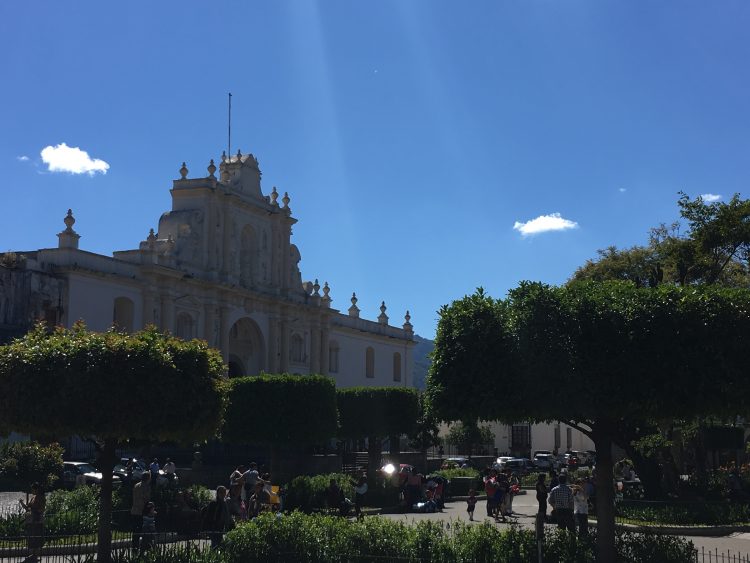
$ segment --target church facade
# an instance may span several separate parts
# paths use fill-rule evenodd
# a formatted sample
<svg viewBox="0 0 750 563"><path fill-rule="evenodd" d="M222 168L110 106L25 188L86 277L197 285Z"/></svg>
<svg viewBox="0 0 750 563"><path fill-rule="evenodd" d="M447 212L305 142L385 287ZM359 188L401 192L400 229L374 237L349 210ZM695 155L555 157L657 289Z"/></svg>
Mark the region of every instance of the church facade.
<svg viewBox="0 0 750 563"><path fill-rule="evenodd" d="M135 331L151 323L182 338L200 338L221 351L230 376L270 373L319 373L332 376L339 386L411 386L413 331L408 311L399 327L391 324L383 302L376 321L360 318L356 295L352 294L350 307L344 313L332 307L331 291L327 282L303 281L299 267L301 254L291 240L294 223L288 194L280 195L275 188L266 196L261 191L261 172L256 158L239 152L234 156L223 155L218 170L211 159L205 177L190 178L184 162L171 190L172 209L161 216L157 227L135 249L115 252L110 257L79 249L79 235L74 229L75 219L69 209L56 248L6 253L0 261L0 339L22 334L38 319L68 327L81 318L91 330L104 331L113 326L120 330Z"/></svg>

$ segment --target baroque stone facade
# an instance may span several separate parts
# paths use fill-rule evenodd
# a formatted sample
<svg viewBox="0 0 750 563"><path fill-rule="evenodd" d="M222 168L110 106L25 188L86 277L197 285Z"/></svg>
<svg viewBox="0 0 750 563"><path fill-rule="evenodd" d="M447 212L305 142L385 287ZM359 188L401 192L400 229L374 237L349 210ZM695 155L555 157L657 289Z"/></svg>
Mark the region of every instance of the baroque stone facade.
<svg viewBox="0 0 750 563"><path fill-rule="evenodd" d="M402 327L390 326L384 302L377 322L360 318L355 294L345 315L333 308L328 282L321 287L317 280L303 282L299 266L301 254L291 241L293 218L287 192L281 198L275 187L268 196L261 192L261 174L256 157L239 153L233 157L222 156L218 171L212 159L205 177L191 178L184 162L171 190L173 209L160 217L157 231L152 230L137 249L116 252L110 257L80 250L73 213L69 210L56 248L6 254L0 264L0 339L23 333L36 318L67 326L82 318L92 330L105 330L112 326L131 332L151 323L182 338L202 338L221 351L231 376L281 372L330 374L340 386L367 385L411 385L413 333L407 310Z"/></svg>

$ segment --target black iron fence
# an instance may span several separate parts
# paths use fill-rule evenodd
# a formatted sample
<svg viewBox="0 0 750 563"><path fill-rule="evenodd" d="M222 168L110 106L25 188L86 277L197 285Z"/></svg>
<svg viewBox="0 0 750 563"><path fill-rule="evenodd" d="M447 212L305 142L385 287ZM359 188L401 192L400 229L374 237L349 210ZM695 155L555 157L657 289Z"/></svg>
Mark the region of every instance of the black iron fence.
<svg viewBox="0 0 750 563"><path fill-rule="evenodd" d="M702 548L696 550L695 557L695 563L750 563L750 553L734 552L730 550L725 551L719 551L717 547L713 551Z"/></svg>

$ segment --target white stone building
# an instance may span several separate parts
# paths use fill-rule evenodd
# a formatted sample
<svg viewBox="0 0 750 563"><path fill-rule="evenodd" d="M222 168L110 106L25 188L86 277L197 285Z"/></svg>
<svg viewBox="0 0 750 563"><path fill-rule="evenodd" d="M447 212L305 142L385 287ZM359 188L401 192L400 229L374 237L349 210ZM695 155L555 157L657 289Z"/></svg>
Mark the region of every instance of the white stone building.
<svg viewBox="0 0 750 563"><path fill-rule="evenodd" d="M75 220L69 210L57 247L6 254L0 262L0 338L22 333L38 318L68 327L81 318L91 330L104 331L114 325L129 332L153 324L182 338L202 338L221 351L231 376L280 372L329 374L342 386L411 386L413 333L407 310L402 327L390 326L384 302L377 322L360 318L354 294L345 315L333 308L328 282L320 286L318 280L303 282L299 268L300 252L290 240L294 223L287 193L280 198L275 186L269 195L262 194L258 159L238 152L235 157L222 156L218 174L212 159L205 177L189 178L184 162L171 190L172 210L162 215L157 226L135 250L117 251L110 257L79 249L79 235L73 228Z"/></svg>

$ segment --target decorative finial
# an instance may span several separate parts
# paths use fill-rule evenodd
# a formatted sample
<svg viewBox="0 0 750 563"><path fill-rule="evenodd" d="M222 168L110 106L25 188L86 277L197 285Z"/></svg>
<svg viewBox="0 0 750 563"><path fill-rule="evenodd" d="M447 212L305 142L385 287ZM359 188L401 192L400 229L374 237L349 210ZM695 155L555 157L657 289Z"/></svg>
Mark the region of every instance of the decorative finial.
<svg viewBox="0 0 750 563"><path fill-rule="evenodd" d="M322 303L324 307L330 307L330 304L332 300L330 296L329 295L330 290L327 280L325 283L324 281L323 292L323 296L321 300L321 304Z"/></svg>
<svg viewBox="0 0 750 563"><path fill-rule="evenodd" d="M289 199L288 192L285 192L283 199L282 197L283 206L286 210L289 206L290 198Z"/></svg>
<svg viewBox="0 0 750 563"><path fill-rule="evenodd" d="M237 154L237 161L240 162L241 162L242 153L241 153L240 149L238 149Z"/></svg>
<svg viewBox="0 0 750 563"><path fill-rule="evenodd" d="M212 158L210 161L209 167L208 165L207 169L209 173L209 177L214 178L215 178L215 172L217 168L216 167Z"/></svg>
<svg viewBox="0 0 750 563"><path fill-rule="evenodd" d="M72 228L76 221L74 217L73 218L72 210L68 209L66 217L64 219L64 224L66 225L66 229L65 232L70 233L74 232Z"/></svg>
<svg viewBox="0 0 750 563"><path fill-rule="evenodd" d="M70 248L77 249L80 236L72 229L76 221L72 214L72 210L68 209L66 217L63 220L66 227L61 233L58 233L58 248Z"/></svg>
<svg viewBox="0 0 750 563"><path fill-rule="evenodd" d="M313 285L313 289L314 291L313 295L319 297L320 295L319 291L321 286L320 285L317 278L316 278Z"/></svg>
<svg viewBox="0 0 750 563"><path fill-rule="evenodd" d="M403 330L408 334L412 334L413 332L413 326L410 322L411 317L409 312L407 309L405 316L405 321L403 325Z"/></svg>
<svg viewBox="0 0 750 563"><path fill-rule="evenodd" d="M227 158L226 151L224 151L222 152L221 161L224 162L225 162Z"/></svg>
<svg viewBox="0 0 750 563"><path fill-rule="evenodd" d="M387 325L388 323L388 317L386 314L386 309L387 309L385 304L383 300L381 303L380 309L381 313L378 317L378 321L380 324Z"/></svg>
<svg viewBox="0 0 750 563"><path fill-rule="evenodd" d="M358 300L356 296L356 293L352 293L351 301L352 305L351 306L348 310L349 316L358 318L359 316L360 311L356 304Z"/></svg>
<svg viewBox="0 0 750 563"><path fill-rule="evenodd" d="M147 242L149 243L149 246L153 246L157 239L153 228L149 229L149 234L147 238Z"/></svg>
<svg viewBox="0 0 750 563"><path fill-rule="evenodd" d="M271 204L277 207L278 207L278 201L277 203L278 195L279 195L276 187L274 186L271 193Z"/></svg>
<svg viewBox="0 0 750 563"><path fill-rule="evenodd" d="M328 282L326 281L325 283L324 281L323 292L325 298L329 298L330 287L329 286Z"/></svg>
<svg viewBox="0 0 750 563"><path fill-rule="evenodd" d="M181 176L181 179L186 179L188 174L188 169L185 162L183 162L181 167L179 171Z"/></svg>

